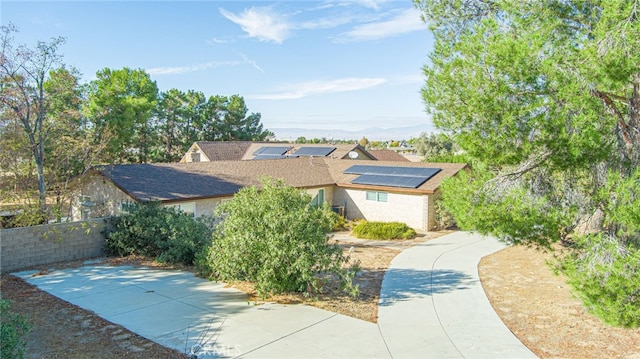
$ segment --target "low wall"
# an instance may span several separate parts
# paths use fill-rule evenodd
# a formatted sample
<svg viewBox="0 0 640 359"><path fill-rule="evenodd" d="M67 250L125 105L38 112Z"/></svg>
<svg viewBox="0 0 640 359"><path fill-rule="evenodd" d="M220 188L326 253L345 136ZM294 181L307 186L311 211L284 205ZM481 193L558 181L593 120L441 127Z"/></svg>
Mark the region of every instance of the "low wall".
<svg viewBox="0 0 640 359"><path fill-rule="evenodd" d="M20 228L0 229L0 272L10 272L33 266L44 265L57 262L92 258L104 255L104 237L101 233L105 226L105 219L94 219L88 221L52 224Z"/></svg>

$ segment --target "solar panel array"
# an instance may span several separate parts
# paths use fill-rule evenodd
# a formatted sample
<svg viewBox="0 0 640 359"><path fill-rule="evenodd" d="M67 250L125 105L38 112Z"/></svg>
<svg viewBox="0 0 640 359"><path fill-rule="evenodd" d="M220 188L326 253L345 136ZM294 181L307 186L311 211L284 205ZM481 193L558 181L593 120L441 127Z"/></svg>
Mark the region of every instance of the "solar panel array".
<svg viewBox="0 0 640 359"><path fill-rule="evenodd" d="M255 156L281 156L285 154L290 148L291 147L277 146L264 146L262 147L261 147L252 154Z"/></svg>
<svg viewBox="0 0 640 359"><path fill-rule="evenodd" d="M336 150L336 147L300 147L295 153L295 155L300 156L312 156L323 157L327 156L335 150Z"/></svg>
<svg viewBox="0 0 640 359"><path fill-rule="evenodd" d="M354 165L344 171L345 174L358 174L358 177L350 182L354 184L360 184L384 186L407 188L417 188L442 170L438 168L400 167L390 166Z"/></svg>
<svg viewBox="0 0 640 359"><path fill-rule="evenodd" d="M253 157L253 160L265 160L278 159L282 159L287 158L287 156L281 155L258 155Z"/></svg>

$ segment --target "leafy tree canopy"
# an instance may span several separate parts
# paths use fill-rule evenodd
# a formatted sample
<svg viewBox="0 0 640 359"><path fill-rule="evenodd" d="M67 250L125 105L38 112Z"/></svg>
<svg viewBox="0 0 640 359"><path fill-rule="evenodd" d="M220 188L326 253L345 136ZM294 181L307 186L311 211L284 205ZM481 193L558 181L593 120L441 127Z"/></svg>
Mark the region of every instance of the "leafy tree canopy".
<svg viewBox="0 0 640 359"><path fill-rule="evenodd" d="M423 97L437 127L447 133L466 154L483 165L486 173L473 178L470 182L483 198L465 197L470 204L463 210L470 214L476 208L489 206L502 207L510 221L521 215L524 205L531 210L529 233L492 231L504 238L517 241L523 236L535 242L542 226L552 241L562 238L600 206L594 199L595 189L605 185L609 172L627 174L639 163L640 131L640 52L640 23L637 17L637 1L556 1L540 2L486 1L451 2L452 1L415 1L435 35L436 43L429 64L425 66L426 83L423 89ZM474 212L476 222L484 220L481 213ZM551 212L559 212L549 221ZM488 228L493 218L486 218ZM518 206L507 205L517 202Z"/></svg>
<svg viewBox="0 0 640 359"><path fill-rule="evenodd" d="M637 211L640 195L638 169L640 155L640 2L630 0L580 1L553 0L549 1L477 0L466 1L414 0L435 35L436 42L428 64L423 68L426 79L422 94L435 125L452 139L472 161L474 170L446 182L443 190L445 207L451 211L462 228L493 234L507 241L549 247L558 240L576 243L575 252L564 259L562 267L588 308L612 324L632 326L640 325L637 308L640 304L637 259L640 255L640 218ZM616 313L605 318L605 312Z"/></svg>

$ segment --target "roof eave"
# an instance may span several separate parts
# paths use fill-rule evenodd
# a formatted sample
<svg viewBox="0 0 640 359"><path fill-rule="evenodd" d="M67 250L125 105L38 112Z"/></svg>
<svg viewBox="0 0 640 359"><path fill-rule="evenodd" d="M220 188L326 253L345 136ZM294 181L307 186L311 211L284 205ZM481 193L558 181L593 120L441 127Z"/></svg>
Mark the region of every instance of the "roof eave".
<svg viewBox="0 0 640 359"><path fill-rule="evenodd" d="M355 189L366 190L374 190L390 192L395 193L418 194L434 194L437 189L431 189L409 188L405 188L386 186L378 186L357 184L347 183L336 183L335 185L338 187Z"/></svg>

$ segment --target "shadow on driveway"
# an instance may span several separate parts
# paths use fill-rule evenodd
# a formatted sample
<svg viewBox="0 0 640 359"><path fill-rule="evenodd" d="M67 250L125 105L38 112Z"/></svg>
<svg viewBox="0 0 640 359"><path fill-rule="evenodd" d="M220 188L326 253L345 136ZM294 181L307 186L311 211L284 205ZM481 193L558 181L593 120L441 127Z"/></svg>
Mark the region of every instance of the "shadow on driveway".
<svg viewBox="0 0 640 359"><path fill-rule="evenodd" d="M403 301L436 294L469 289L471 285L477 283L477 280L461 271L444 269L428 270L394 269L387 269L383 282L379 305L383 306L388 305L394 302Z"/></svg>

